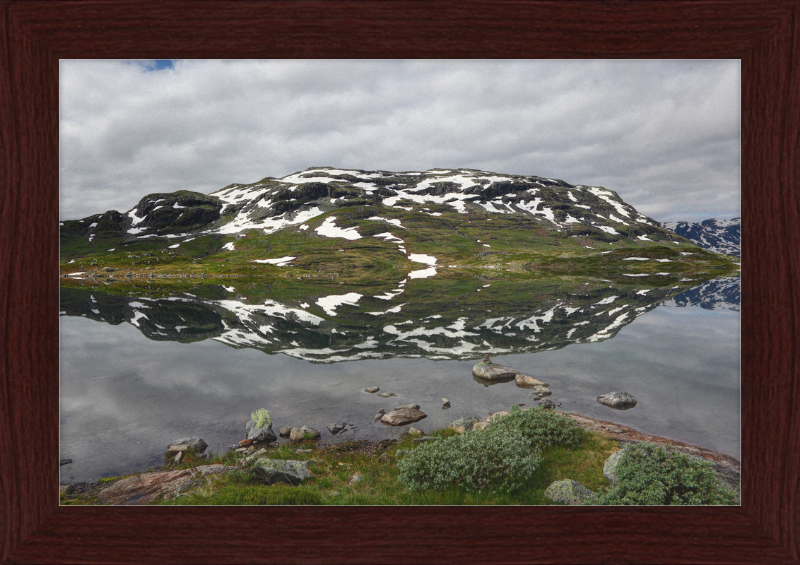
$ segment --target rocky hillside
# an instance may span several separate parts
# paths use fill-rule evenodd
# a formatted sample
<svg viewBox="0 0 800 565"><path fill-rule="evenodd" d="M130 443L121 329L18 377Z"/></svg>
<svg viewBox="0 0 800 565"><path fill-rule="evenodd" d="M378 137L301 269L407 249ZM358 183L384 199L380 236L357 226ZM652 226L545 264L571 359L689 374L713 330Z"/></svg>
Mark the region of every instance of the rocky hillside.
<svg viewBox="0 0 800 565"><path fill-rule="evenodd" d="M699 223L679 222L667 222L660 225L665 228L695 243L699 246L713 252L737 257L741 256L740 240L741 236L741 218L735 218L731 220L708 219Z"/></svg>

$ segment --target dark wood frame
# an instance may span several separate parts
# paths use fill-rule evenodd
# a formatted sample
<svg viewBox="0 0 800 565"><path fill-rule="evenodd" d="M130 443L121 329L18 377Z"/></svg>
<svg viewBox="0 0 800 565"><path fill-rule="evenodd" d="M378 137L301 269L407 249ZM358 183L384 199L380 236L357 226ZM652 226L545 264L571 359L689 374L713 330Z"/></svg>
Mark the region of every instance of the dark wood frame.
<svg viewBox="0 0 800 565"><path fill-rule="evenodd" d="M399 560L417 563L541 562L588 563L800 563L800 384L797 349L800 332L800 311L797 288L800 272L800 200L798 196L800 125L800 0L616 1L431 0L426 2L314 0L298 1L2 0L0 58L0 176L0 335L2 339L0 406L0 557L1 563L370 563ZM58 502L58 59L63 58L135 58L178 58L734 58L743 61L742 131L743 269L742 339L743 503L739 508L595 508L367 507L180 508L59 507Z"/></svg>

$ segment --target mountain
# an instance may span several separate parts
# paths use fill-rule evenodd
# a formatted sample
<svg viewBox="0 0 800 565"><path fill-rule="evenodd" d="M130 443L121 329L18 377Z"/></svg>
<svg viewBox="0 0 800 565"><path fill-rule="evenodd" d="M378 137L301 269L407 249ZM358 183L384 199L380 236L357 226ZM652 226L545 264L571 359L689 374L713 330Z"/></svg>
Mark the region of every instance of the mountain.
<svg viewBox="0 0 800 565"><path fill-rule="evenodd" d="M741 218L735 218L731 220L708 219L699 223L679 222L664 222L661 226L695 243L699 246L713 252L732 256L741 257L740 239L741 235Z"/></svg>
<svg viewBox="0 0 800 565"><path fill-rule="evenodd" d="M563 275L604 277L651 276L715 278L709 269L733 269L733 264L702 250L635 210L612 191L602 187L572 185L561 180L533 176L507 175L469 169L436 169L423 172L402 172L343 170L321 166L278 179L269 177L248 185L233 184L208 195L189 191L149 194L128 212L109 211L82 219L60 222L62 278L88 278L114 284L141 277L169 282L172 278L246 276L299 280L307 284L369 285L393 290L400 281L437 276L479 276L487 271L501 271L511 276Z"/></svg>

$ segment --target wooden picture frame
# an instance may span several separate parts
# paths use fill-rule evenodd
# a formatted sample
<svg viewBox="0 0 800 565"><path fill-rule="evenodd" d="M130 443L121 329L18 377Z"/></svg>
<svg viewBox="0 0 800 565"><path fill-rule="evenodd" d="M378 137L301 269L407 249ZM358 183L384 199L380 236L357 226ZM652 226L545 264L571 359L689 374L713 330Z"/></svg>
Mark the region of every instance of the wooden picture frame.
<svg viewBox="0 0 800 565"><path fill-rule="evenodd" d="M0 90L0 286L0 368L0 563L371 563L400 560L418 563L648 563L800 563L800 372L798 368L800 247L800 163L800 0L618 1L374 1L308 0L302 1L4 0L1 5ZM68 58L734 58L742 61L742 423L742 507L500 507L60 507L58 499L58 60Z"/></svg>

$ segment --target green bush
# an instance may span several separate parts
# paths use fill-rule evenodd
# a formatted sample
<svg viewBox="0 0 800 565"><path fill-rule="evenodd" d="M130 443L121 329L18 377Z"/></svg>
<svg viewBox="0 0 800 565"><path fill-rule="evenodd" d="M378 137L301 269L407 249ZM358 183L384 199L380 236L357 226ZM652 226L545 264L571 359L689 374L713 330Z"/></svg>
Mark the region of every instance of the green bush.
<svg viewBox="0 0 800 565"><path fill-rule="evenodd" d="M721 483L709 462L692 458L671 446L656 446L647 442L626 446L617 464L615 471L616 478L612 487L604 492L599 493L586 503L598 505L727 505L739 503L737 495Z"/></svg>
<svg viewBox="0 0 800 565"><path fill-rule="evenodd" d="M511 432L520 434L527 441L530 446L541 449L553 445L562 445L566 447L579 447L585 432L579 425L569 418L550 409L543 409L538 407L522 410L517 406L513 406L509 415L500 417L493 421L490 428L505 427Z"/></svg>
<svg viewBox="0 0 800 565"><path fill-rule="evenodd" d="M263 408L257 410L251 414L251 420L255 423L256 427L261 428L271 424L271 419L268 410Z"/></svg>
<svg viewBox="0 0 800 565"><path fill-rule="evenodd" d="M509 432L505 427L490 427L483 431L468 431L463 434L426 443L404 456L397 465L399 482L413 491L428 489L446 489L454 485L460 485L469 491L475 491L489 487L503 491L510 491L522 486L538 467L541 459L539 451L530 449L529 444L521 435Z"/></svg>

